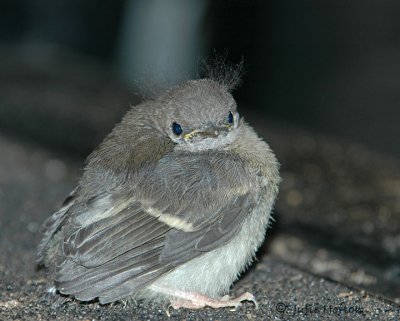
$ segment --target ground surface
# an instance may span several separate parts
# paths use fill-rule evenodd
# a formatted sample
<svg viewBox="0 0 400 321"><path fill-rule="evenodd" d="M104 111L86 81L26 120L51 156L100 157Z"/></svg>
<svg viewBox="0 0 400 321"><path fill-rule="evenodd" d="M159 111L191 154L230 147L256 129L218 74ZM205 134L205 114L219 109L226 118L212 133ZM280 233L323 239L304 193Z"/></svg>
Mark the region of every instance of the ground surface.
<svg viewBox="0 0 400 321"><path fill-rule="evenodd" d="M247 291L254 292L259 304L257 311L251 303L246 303L236 311L204 309L198 311L180 310L170 312L172 320L400 320L400 166L396 161L349 142L344 142L266 122L257 115L246 114L246 118L271 145L282 165L281 171L283 179L275 213L276 221L268 232L266 241L258 254L258 261L232 288L232 296ZM57 208L77 183L83 163L83 157L110 129L126 107L130 93L113 84L102 74L86 71L76 79L68 74L75 66L40 71L18 64L22 69L18 72L12 69L0 79L0 125L3 129L0 133L0 320L167 320L164 307L140 304L136 306L85 304L69 302L55 309L40 298L46 289L47 280L43 270L38 270L35 263L36 246L40 238L38 230L43 221ZM90 120L83 125L79 122L84 118ZM112 103L117 109L106 109Z"/></svg>
<svg viewBox="0 0 400 321"><path fill-rule="evenodd" d="M393 264L388 266L389 272L384 272L385 264L364 261L348 253L351 249L332 246L333 240L327 241L320 235L325 227L329 227L331 236L343 242L351 242L358 246L353 251L361 251L363 240L359 234L366 233L350 224L358 217L351 217L351 212L346 210L346 222L339 224L330 219L320 222L322 216L332 209L328 206L321 207L321 216L313 218L318 212L311 213L307 211L307 199L304 193L311 193L302 177L291 171L289 163L283 165L282 173L285 180L278 204L277 223L258 256L259 260L234 287L232 293L238 295L245 291L252 291L257 297L260 307L256 311L251 303L246 303L238 311L205 309L198 311L178 310L171 313L171 320L182 320L317 320L322 318L326 320L396 320L400 319L398 275ZM0 320L78 320L166 320L164 307L141 305L134 307L121 304L101 306L95 303L85 304L71 302L54 309L40 298L46 287L45 273L35 267L35 249L39 239L38 228L47 215L56 207L73 187L79 174L80 163L73 160L63 159L58 155L38 146L8 137L0 136L0 148L3 152L0 162L1 199L0 244ZM387 245L384 238L396 238L398 220L385 212L386 219L390 224L381 231L366 231L379 234L366 241L382 252L388 246L387 254L389 263L391 253L395 258L398 253L388 251L399 244ZM315 228L317 235L309 235L301 227L296 231L292 225L302 223L308 229ZM373 226L378 226L372 221L378 217L365 218L359 213L362 223L370 221ZM332 194L327 201L319 194L317 203L334 202ZM292 163L300 154L290 153ZM384 179L395 180L394 172ZM325 187L315 182L318 192ZM291 146L290 137L285 137L287 146ZM366 253L375 250L367 245ZM393 280L388 279L391 269ZM396 285L393 289L385 283ZM301 183L302 189L294 187ZM273 138L278 142L279 134ZM302 164L298 158L297 167ZM334 178L329 186L335 183Z"/></svg>

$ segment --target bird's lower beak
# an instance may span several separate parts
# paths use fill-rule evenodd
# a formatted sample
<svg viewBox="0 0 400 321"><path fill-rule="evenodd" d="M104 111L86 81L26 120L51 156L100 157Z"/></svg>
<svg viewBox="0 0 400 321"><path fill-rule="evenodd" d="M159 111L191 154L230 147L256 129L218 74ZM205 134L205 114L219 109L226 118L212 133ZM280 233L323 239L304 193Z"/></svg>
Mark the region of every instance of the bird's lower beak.
<svg viewBox="0 0 400 321"><path fill-rule="evenodd" d="M224 130L224 128L209 128L211 129L203 130L195 130L189 133L184 135L185 142L195 137L206 138L215 138L219 136Z"/></svg>

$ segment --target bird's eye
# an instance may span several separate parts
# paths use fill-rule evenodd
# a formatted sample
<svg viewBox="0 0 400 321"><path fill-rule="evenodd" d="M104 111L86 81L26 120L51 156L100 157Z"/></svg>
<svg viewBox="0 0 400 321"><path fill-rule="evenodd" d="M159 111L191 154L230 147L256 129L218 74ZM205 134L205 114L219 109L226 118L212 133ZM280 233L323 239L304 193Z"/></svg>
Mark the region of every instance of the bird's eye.
<svg viewBox="0 0 400 321"><path fill-rule="evenodd" d="M175 134L179 136L181 134L182 134L183 131L181 127L178 123L174 122L173 124L172 122L172 130L174 133Z"/></svg>
<svg viewBox="0 0 400 321"><path fill-rule="evenodd" d="M229 112L228 117L228 123L231 124L233 123L234 119L232 112Z"/></svg>

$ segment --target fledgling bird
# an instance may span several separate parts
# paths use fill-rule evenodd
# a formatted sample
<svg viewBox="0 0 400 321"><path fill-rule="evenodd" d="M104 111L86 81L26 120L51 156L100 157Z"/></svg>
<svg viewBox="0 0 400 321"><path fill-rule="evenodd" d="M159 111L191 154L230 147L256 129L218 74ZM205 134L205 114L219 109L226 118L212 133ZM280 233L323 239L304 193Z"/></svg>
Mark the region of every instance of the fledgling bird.
<svg viewBox="0 0 400 321"><path fill-rule="evenodd" d="M38 249L38 262L44 265L54 282L55 289L63 295L82 301L98 300L103 304L125 299L167 301L173 308L238 307L244 301L256 301L250 292L233 299L226 295L231 285L251 262L264 237L279 184L278 162L270 148L239 115L231 91L237 81L228 77L212 77L188 81L165 92L158 97L133 107L99 146L88 158L83 175L76 188L57 211L44 224L44 234Z"/></svg>

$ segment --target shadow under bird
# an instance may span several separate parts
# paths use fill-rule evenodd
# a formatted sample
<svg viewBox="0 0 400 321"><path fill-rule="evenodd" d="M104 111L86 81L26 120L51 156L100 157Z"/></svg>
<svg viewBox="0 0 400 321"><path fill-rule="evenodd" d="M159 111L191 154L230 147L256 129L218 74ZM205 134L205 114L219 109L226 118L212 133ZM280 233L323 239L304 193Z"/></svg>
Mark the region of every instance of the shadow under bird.
<svg viewBox="0 0 400 321"><path fill-rule="evenodd" d="M269 147L239 115L231 93L236 80L206 78L188 81L132 108L122 120L88 158L85 169L77 187L65 201L60 209L44 222L43 237L38 249L38 262L45 266L54 285L48 290L54 298L74 298L81 301L99 300L101 304L122 300L151 300L167 303L173 308L238 307L244 301L255 301L253 294L245 293L236 298L230 298L227 294L231 285L253 260L256 251L263 241L280 180L277 160Z"/></svg>

